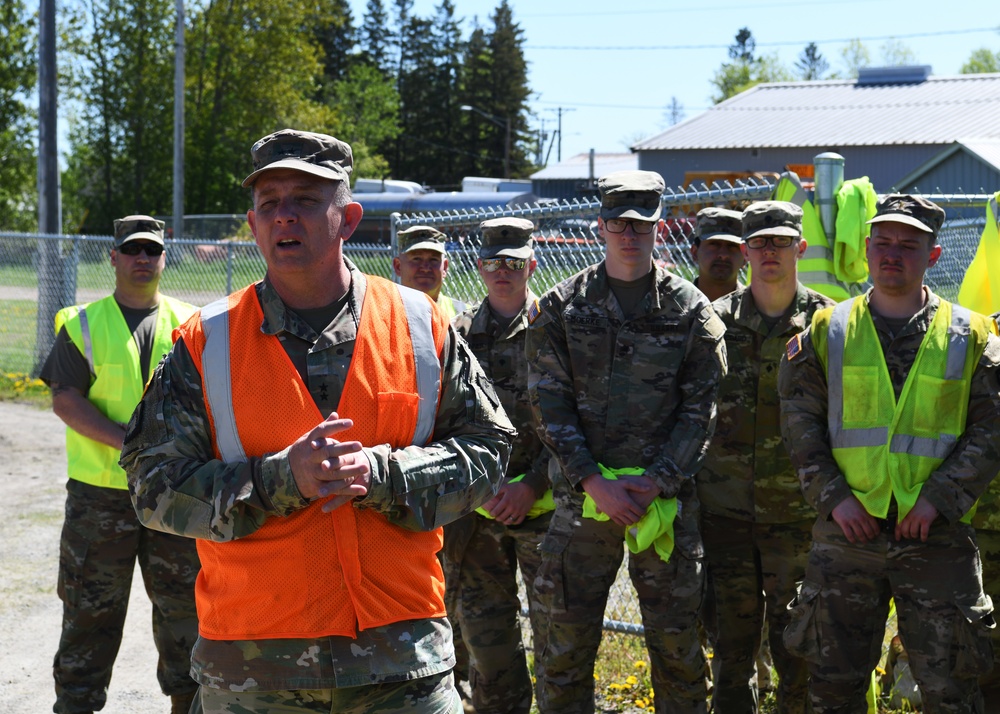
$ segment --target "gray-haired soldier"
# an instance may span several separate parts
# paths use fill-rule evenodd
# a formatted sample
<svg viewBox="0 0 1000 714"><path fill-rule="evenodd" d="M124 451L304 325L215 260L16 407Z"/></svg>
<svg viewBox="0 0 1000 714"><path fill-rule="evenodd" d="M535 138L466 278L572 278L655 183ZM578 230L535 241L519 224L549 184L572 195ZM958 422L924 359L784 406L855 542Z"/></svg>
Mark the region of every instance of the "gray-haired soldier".
<svg viewBox="0 0 1000 714"><path fill-rule="evenodd" d="M704 573L695 480L715 425L717 384L725 372L724 327L705 298L692 284L653 265L652 254L660 220L661 176L651 171L626 171L603 176L598 182L602 203L597 229L606 243L606 259L558 284L541 298L528 335L529 393L540 435L561 467L554 481L556 509L541 548L543 560L536 580L549 624L545 648L536 665L539 710L544 714L588 713L594 710L594 665L601 638L604 609L626 545L630 548L629 571L639 599L648 650L657 712L705 712L707 693L705 662L695 625L703 595Z"/></svg>

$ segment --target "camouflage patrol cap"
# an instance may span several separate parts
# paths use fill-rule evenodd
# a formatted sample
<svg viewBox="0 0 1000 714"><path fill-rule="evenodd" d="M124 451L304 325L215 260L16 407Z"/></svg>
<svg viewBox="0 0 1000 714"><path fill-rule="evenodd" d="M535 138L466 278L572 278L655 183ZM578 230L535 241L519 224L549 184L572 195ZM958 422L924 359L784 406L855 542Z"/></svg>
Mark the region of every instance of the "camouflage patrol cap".
<svg viewBox="0 0 1000 714"><path fill-rule="evenodd" d="M660 200L665 186L663 178L656 172L636 170L614 172L598 179L598 187L601 198L600 217L604 220L619 218L647 221L656 221L660 216L661 209Z"/></svg>
<svg viewBox="0 0 1000 714"><path fill-rule="evenodd" d="M946 215L944 209L924 197L907 194L887 194L878 203L875 217L866 223L873 224L883 222L897 222L913 226L936 237L944 221Z"/></svg>
<svg viewBox="0 0 1000 714"><path fill-rule="evenodd" d="M482 242L479 254L479 258L507 257L528 259L532 254L532 236L535 226L530 220L513 217L504 217L486 220L480 223L480 229L482 236Z"/></svg>
<svg viewBox="0 0 1000 714"><path fill-rule="evenodd" d="M696 224L694 236L696 243L705 240L718 240L735 243L742 243L742 216L740 212L718 207L708 207L699 211L696 217Z"/></svg>
<svg viewBox="0 0 1000 714"><path fill-rule="evenodd" d="M350 145L329 135L288 129L284 129L261 138L250 148L254 171L241 182L244 188L252 185L262 172L281 168L297 170L322 178L335 181L348 180L353 167L353 157Z"/></svg>
<svg viewBox="0 0 1000 714"><path fill-rule="evenodd" d="M752 204L743 211L742 218L742 235L744 241L757 235L779 235L801 237L803 212L801 208L793 203L781 201L763 201Z"/></svg>
<svg viewBox="0 0 1000 714"><path fill-rule="evenodd" d="M164 245L164 222L147 215L131 215L114 221L114 248L118 248L125 243L136 240L145 240Z"/></svg>
<svg viewBox="0 0 1000 714"><path fill-rule="evenodd" d="M446 250L445 245L446 237L444 233L430 226L417 225L398 232L397 236L399 249L397 254L401 254L415 250L430 250L445 254Z"/></svg>

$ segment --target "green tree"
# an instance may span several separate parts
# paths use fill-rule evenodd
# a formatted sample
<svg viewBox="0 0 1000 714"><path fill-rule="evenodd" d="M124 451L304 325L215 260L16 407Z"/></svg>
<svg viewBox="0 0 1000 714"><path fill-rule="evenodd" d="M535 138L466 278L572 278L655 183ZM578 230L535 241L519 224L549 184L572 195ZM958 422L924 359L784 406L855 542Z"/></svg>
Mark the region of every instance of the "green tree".
<svg viewBox="0 0 1000 714"><path fill-rule="evenodd" d="M491 81L494 59L490 50L489 41L486 31L482 27L475 25L465 46L460 74L459 101L461 105L485 109L491 105L492 99ZM484 147L484 131L488 122L473 112L464 112L456 142L458 147L459 173L464 176L488 175L499 171L494 163L487 163L487 156Z"/></svg>
<svg viewBox="0 0 1000 714"><path fill-rule="evenodd" d="M308 21L311 26L316 41L323 53L323 85L328 91L330 86L344 78L349 68L356 60L354 53L358 38L348 0L327 0L317 4Z"/></svg>
<svg viewBox="0 0 1000 714"><path fill-rule="evenodd" d="M760 57L754 56L755 42L749 29L743 28L736 34L735 43L728 48L730 62L724 63L716 72L711 81L718 91L712 98L713 103L721 102L760 83L784 81L790 81L795 78L782 64L776 53Z"/></svg>
<svg viewBox="0 0 1000 714"><path fill-rule="evenodd" d="M503 159L509 133L510 170L512 177L525 176L534 166L530 158L531 148L518 138L529 133L527 100L531 94L527 79L527 63L523 52L524 32L513 18L513 12L508 0L502 0L492 16L493 27L489 37L489 46L493 61L491 78L492 102L486 111L509 122L509 130L492 122L486 134L488 152L499 159L499 169L503 170Z"/></svg>
<svg viewBox="0 0 1000 714"><path fill-rule="evenodd" d="M842 60L846 68L846 76L850 78L857 78L861 69L871 66L871 58L870 53L866 46L857 38L851 40L840 52Z"/></svg>
<svg viewBox="0 0 1000 714"><path fill-rule="evenodd" d="M288 127L337 134L340 125L333 108L315 100L318 82L323 75L323 54L308 30L313 9L307 0L274 3L269 0L233 0L227 3L211 3L192 14L187 37L187 76L186 213L219 213L242 212L247 206L247 192L238 184L249 171L249 146L252 141L272 131Z"/></svg>
<svg viewBox="0 0 1000 714"><path fill-rule="evenodd" d="M86 204L86 218L81 227L86 232L108 233L115 218L131 213L168 214L172 195L172 92L163 90L173 85L173 47L174 5L168 0L141 0L127 5L110 0L81 0L68 10L78 15L87 34L72 46L75 90L86 99L69 131L70 152L75 155L67 170L67 181L81 190L80 200Z"/></svg>
<svg viewBox="0 0 1000 714"><path fill-rule="evenodd" d="M914 65L918 63L917 57L914 51L904 43L894 38L885 42L880 49L882 59L884 66L903 66Z"/></svg>
<svg viewBox="0 0 1000 714"><path fill-rule="evenodd" d="M399 108L399 96L393 81L385 76L379 68L367 62L358 62L349 68L345 77L334 84L332 107L338 118L340 135L351 143L355 158L355 170L352 177L386 177L390 175L388 163L376 147L391 146L400 131L398 120Z"/></svg>
<svg viewBox="0 0 1000 714"><path fill-rule="evenodd" d="M382 0L368 0L365 13L359 35L360 47L363 55L375 66L380 68L387 76L391 74L392 60L390 49L392 45L392 34L389 26L388 15Z"/></svg>
<svg viewBox="0 0 1000 714"><path fill-rule="evenodd" d="M824 74L829 70L829 62L822 56L814 42L810 42L804 49L795 63L795 67L799 74L799 78L806 81L822 79Z"/></svg>
<svg viewBox="0 0 1000 714"><path fill-rule="evenodd" d="M963 74L990 73L1000 72L1000 52L995 53L986 47L974 50L971 54L969 58L959 71Z"/></svg>
<svg viewBox="0 0 1000 714"><path fill-rule="evenodd" d="M35 141L37 134L37 116L27 103L28 96L34 92L37 82L37 24L33 16L28 14L23 0L9 0L0 7L0 55L5 59L0 64L0 160L3 166L3 179L0 183L0 228L15 231L32 231L38 229L36 172L37 166L37 152Z"/></svg>

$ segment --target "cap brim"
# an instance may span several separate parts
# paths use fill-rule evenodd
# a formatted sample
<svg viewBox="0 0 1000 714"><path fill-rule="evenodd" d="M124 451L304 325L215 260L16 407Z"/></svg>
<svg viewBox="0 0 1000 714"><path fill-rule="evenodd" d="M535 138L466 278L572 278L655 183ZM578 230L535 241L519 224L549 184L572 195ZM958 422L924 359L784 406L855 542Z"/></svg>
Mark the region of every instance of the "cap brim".
<svg viewBox="0 0 1000 714"><path fill-rule="evenodd" d="M412 244L400 253L406 253L418 250L428 250L438 252L443 254L446 253L445 247L442 243L433 241L425 241Z"/></svg>
<svg viewBox="0 0 1000 714"><path fill-rule="evenodd" d="M929 227L925 224L917 219L903 214L895 213L889 213L877 216L866 222L870 224L885 222L894 222L901 223L915 227L925 232L934 234L934 230Z"/></svg>
<svg viewBox="0 0 1000 714"><path fill-rule="evenodd" d="M699 240L703 242L710 240L717 240L725 242L738 243L743 243L743 236L726 233L715 233L713 234L705 235L700 237Z"/></svg>
<svg viewBox="0 0 1000 714"><path fill-rule="evenodd" d="M531 257L533 250L531 246L504 246L491 246L481 248L479 252L479 258L484 259L499 257L507 257L519 259L527 259Z"/></svg>
<svg viewBox="0 0 1000 714"><path fill-rule="evenodd" d="M348 173L344 171L339 171L296 159L283 159L267 165L255 171L245 178L241 185L245 188L251 186L261 174L267 171L279 169L291 169L333 181L342 181L348 179Z"/></svg>
<svg viewBox="0 0 1000 714"><path fill-rule="evenodd" d="M600 215L603 220L616 219L620 218L650 221L658 220L661 214L661 207L659 204L653 209L648 209L630 206L621 206L607 209L601 208Z"/></svg>
<svg viewBox="0 0 1000 714"><path fill-rule="evenodd" d="M156 243L160 245L164 245L163 237L158 234L140 231L127 236L119 242L116 242L116 246L120 246L128 242L131 242L137 240L145 240Z"/></svg>
<svg viewBox="0 0 1000 714"><path fill-rule="evenodd" d="M801 232L793 228L782 226L772 226L759 229L747 235L743 236L742 240L745 241L756 236L767 235L776 235L796 237L801 237Z"/></svg>

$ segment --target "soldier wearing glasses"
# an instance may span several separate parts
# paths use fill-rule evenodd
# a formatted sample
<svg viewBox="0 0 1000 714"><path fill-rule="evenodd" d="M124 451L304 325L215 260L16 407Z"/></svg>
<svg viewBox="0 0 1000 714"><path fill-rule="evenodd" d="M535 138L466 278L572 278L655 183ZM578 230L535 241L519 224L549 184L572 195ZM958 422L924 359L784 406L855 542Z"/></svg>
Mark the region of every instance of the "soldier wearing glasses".
<svg viewBox="0 0 1000 714"><path fill-rule="evenodd" d="M536 581L548 623L545 646L536 665L539 711L546 714L594 711L594 665L601 638L604 609L627 544L630 576L640 603L657 712L705 712L707 693L705 661L696 626L704 585L703 549L699 529L699 510L694 480L715 427L717 385L726 371L722 324L705 297L690 283L654 265L652 257L661 211L662 177L651 171L624 171L602 177L598 183L602 201L597 228L606 245L606 259L553 287L530 312L531 327L528 332L529 394L539 434L558 462L553 486L556 509L541 547L542 561Z"/></svg>
<svg viewBox="0 0 1000 714"><path fill-rule="evenodd" d="M40 375L52 390L53 411L67 424L67 453L69 480L60 549L58 593L64 604L62 634L53 667L56 690L55 713L95 712L105 706L112 669L121 640L136 559L153 606L153 638L159 654L158 677L161 690L172 699L172 713L186 713L198 687L189 675L190 653L198 632L193 589L199 566L194 540L147 529L140 524L130 500L125 472L118 465L127 424L155 367L172 346L172 333L196 308L160 294L158 287L165 264L163 221L136 214L117 220L110 262L115 271L115 293L90 304L65 308L56 315L57 338Z"/></svg>
<svg viewBox="0 0 1000 714"><path fill-rule="evenodd" d="M551 508L549 455L535 432L527 396L528 368L524 353L529 309L537 299L527 284L536 267L531 235L535 226L527 219L507 217L488 220L480 224L482 239L478 262L479 273L487 288L487 297L476 309L463 312L452 322L457 332L464 336L495 388L503 406L518 431L506 476L497 494L479 510L444 528L448 588L455 588L460 626L469 651L473 706L478 713L528 714L532 701L532 688L518 616L521 608L515 574L520 567L529 603L536 661L544 632L534 601L534 580L540 559L539 544L547 530Z"/></svg>

